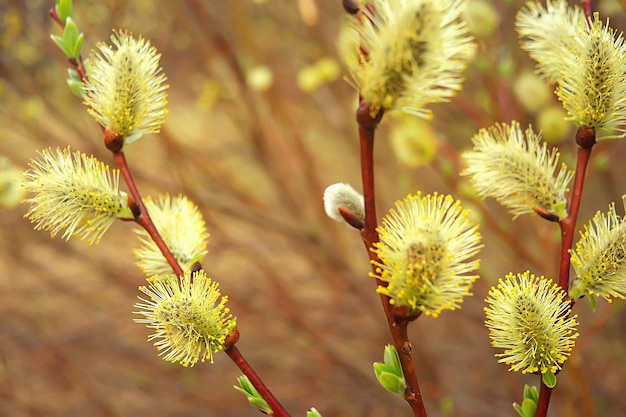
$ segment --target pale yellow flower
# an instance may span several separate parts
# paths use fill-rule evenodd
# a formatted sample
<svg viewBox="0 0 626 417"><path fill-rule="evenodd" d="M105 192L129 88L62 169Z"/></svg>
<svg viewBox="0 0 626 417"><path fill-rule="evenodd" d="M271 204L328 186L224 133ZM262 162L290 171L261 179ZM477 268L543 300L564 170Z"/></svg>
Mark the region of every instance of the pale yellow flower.
<svg viewBox="0 0 626 417"><path fill-rule="evenodd" d="M150 43L141 37L135 39L129 33L119 31L110 37L114 47L102 43L98 44L99 52L94 53L91 58L90 80L87 86L85 102L89 107L89 113L102 125L124 138L124 143L128 144L147 133L158 133L164 121L167 110L166 78L159 66L160 55Z"/></svg>
<svg viewBox="0 0 626 417"><path fill-rule="evenodd" d="M538 63L538 69L549 81L558 83L556 93L568 114L567 118L580 127L591 127L596 129L597 139L622 138L626 134L626 130L623 126L626 122L626 46L622 35L610 28L608 20L604 25L596 12L588 24L579 6L570 7L565 0L548 0L546 8L536 2L529 2L524 10L518 13L516 25L521 38L521 45Z"/></svg>
<svg viewBox="0 0 626 417"><path fill-rule="evenodd" d="M490 38L498 28L501 20L500 14L494 3L489 0L469 0L464 14L472 34L479 38Z"/></svg>
<svg viewBox="0 0 626 417"><path fill-rule="evenodd" d="M570 355L578 336L576 316L570 317L570 303L564 299L565 293L558 285L551 280L533 275L528 271L514 275L509 274L490 290L486 301L488 305L485 309L486 315L486 325L489 330L492 346L505 351L495 355L500 358L498 362L510 365L510 370L525 373L555 374Z"/></svg>
<svg viewBox="0 0 626 417"><path fill-rule="evenodd" d="M432 118L431 111L425 108L426 104L447 101L462 87L462 73L473 56L475 47L466 24L462 17L465 5L465 0L373 0L354 25L360 36L360 46L368 55L364 58L355 52L347 60L355 84L374 115L381 110L401 110L425 118Z"/></svg>
<svg viewBox="0 0 626 417"><path fill-rule="evenodd" d="M0 207L11 209L17 206L24 198L26 194L26 190L21 186L23 174L23 170L12 164L8 158L4 157L0 157Z"/></svg>
<svg viewBox="0 0 626 417"><path fill-rule="evenodd" d="M571 298L577 298L585 294L603 298L610 302L613 298L626 299L626 219L616 214L615 204L611 204L607 213L597 212L591 222L585 226L580 239L571 255L571 262L576 273L576 277L570 290ZM626 202L623 197L624 206Z"/></svg>
<svg viewBox="0 0 626 417"><path fill-rule="evenodd" d="M148 298L137 297L142 301L134 305L139 311L134 313L144 317L133 321L144 324L156 332L147 339L154 342L164 360L179 363L186 367L193 366L199 361L209 358L213 364L213 354L226 348L225 344L226 338L236 327L236 320L225 305L228 300L228 296L222 296L218 288L218 283L207 277L204 270L192 273L188 271L180 279L174 276L150 283L148 287L139 287Z"/></svg>
<svg viewBox="0 0 626 417"><path fill-rule="evenodd" d="M437 134L429 122L423 120L410 115L404 115L398 120L394 120L389 137L392 150L395 156L400 163L410 168L416 168L430 164L435 157L437 152Z"/></svg>
<svg viewBox="0 0 626 417"><path fill-rule="evenodd" d="M23 185L26 190L37 194L26 201L32 205L26 215L34 223L37 230L49 230L52 237L65 228L63 238L68 239L73 236L88 240L90 244L99 242L102 236L117 219L134 219L133 215L127 204L126 194L119 191L119 170L111 171L107 165L93 157L77 152L71 154L69 148L62 150L58 149L54 152L48 148L39 152L40 158L30 161L30 170L24 174Z"/></svg>
<svg viewBox="0 0 626 417"><path fill-rule="evenodd" d="M471 285L479 277L471 272L478 268L480 261L471 259L480 251L480 235L477 230L478 226L471 223L468 217L469 212L450 196L436 194L423 196L419 192L398 202L395 207L383 219L379 228L380 242L374 244L374 250L382 263L376 265L376 276L389 284L385 286L380 286L377 291L390 297L390 302L397 306L407 306L411 313L423 312L436 318L443 309L455 310L460 307L464 296L471 295Z"/></svg>
<svg viewBox="0 0 626 417"><path fill-rule="evenodd" d="M587 25L584 14L580 7L576 6L570 8L566 0L547 0L545 8L541 3L534 1L528 2L525 8L518 13L516 19L516 28L520 36L521 47L529 53L532 58L536 60L539 73L545 77L547 81L554 83L559 79L564 68L563 58L572 55L572 49L575 45L577 33L579 28Z"/></svg>
<svg viewBox="0 0 626 417"><path fill-rule="evenodd" d="M482 198L492 197L508 208L515 217L527 213L533 213L537 208L561 219L567 216L565 193L573 175L564 164L559 168L559 154L556 149L548 150L547 145L541 142L540 136L528 128L524 134L516 121L510 126L503 124L498 124L488 129L481 129L472 139L475 149L462 155L468 167L461 174L467 176Z"/></svg>
<svg viewBox="0 0 626 417"><path fill-rule="evenodd" d="M166 194L161 196L155 201L149 197L145 198L144 202L152 220L164 241L169 248L183 270L189 271L194 263L201 261L207 253L207 244L209 236L202 215L197 206L186 197L182 195L173 198ZM138 265L148 277L158 276L163 277L173 273L172 269L157 246L143 227L135 230L139 237L142 246L134 250Z"/></svg>
<svg viewBox="0 0 626 417"><path fill-rule="evenodd" d="M622 138L626 133L626 54L626 47L621 32L618 36L608 25L601 22L596 13L590 29L586 24L578 28L578 32L569 54L562 55L563 70L557 88L557 95L568 113L568 119L580 127L595 127L597 139Z"/></svg>

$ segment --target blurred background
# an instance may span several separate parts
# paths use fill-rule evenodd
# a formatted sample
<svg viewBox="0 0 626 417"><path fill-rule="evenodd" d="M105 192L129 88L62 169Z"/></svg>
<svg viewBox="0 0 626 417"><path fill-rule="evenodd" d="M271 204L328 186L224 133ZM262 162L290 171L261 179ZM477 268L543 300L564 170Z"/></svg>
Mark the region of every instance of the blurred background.
<svg viewBox="0 0 626 417"><path fill-rule="evenodd" d="M256 1L105 0L74 2L75 20L85 36L84 55L119 27L148 38L163 55L161 63L170 83L170 113L161 135L147 135L125 151L143 195L184 193L200 206L211 234L209 253L202 264L230 298L229 306L238 318L241 351L294 417L314 406L325 416L409 416L407 403L381 388L373 376L372 363L380 360L389 337L361 239L355 230L326 218L321 198L325 186L343 181L361 189L355 117L356 92L347 81L341 56L347 45L346 20L340 0ZM224 354L190 369L162 361L147 338L151 331L132 321L138 286L145 282L131 251L139 244L130 224L116 223L97 247L33 231L16 180L39 148L70 146L112 164L98 127L66 85L67 61L48 36L61 33L48 16L53 0L3 0L0 5L0 288L0 416L178 416L249 416L258 414L232 386L240 372ZM387 114L378 132L376 155L378 209L381 216L399 199L415 191L451 193L473 211L484 238L480 278L460 311L445 312L437 319L422 317L411 326L414 357L429 416L513 416L512 402L521 402L524 383L538 385L538 377L516 375L495 360L484 325L483 301L490 286L507 273L527 270L554 278L558 270L558 226L528 215L515 220L493 200L478 202L467 182L459 177L459 153L472 147L469 140L480 128L511 119L538 129L572 169L575 164L574 128L563 122L563 111L549 87L533 74L534 64L519 47L513 20L523 1L471 0L469 16L479 47L462 92L449 104L435 105L432 123ZM581 335L553 394L550 416L618 416L626 409L623 387L626 383L626 320L622 303L599 302L594 314L586 301L576 303ZM626 148L624 141L601 142L594 151L578 226L616 200L618 207L626 188L623 162ZM625 10L617 0L593 2L615 28L625 28Z"/></svg>

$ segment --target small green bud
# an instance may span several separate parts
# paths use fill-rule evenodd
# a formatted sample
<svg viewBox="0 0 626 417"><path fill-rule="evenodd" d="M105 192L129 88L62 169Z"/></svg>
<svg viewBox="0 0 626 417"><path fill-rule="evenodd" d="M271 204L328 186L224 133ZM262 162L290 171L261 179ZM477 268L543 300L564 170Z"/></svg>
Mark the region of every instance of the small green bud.
<svg viewBox="0 0 626 417"><path fill-rule="evenodd" d="M402 371L401 364L398 353L394 346L390 345L386 345L384 352L384 363L387 367L388 371L393 373L399 376L402 376Z"/></svg>
<svg viewBox="0 0 626 417"><path fill-rule="evenodd" d="M271 415L273 412L271 408L265 399L261 395L251 382L247 376L241 375L243 376L238 377L237 380L240 386L233 386L236 390L244 394L247 398L250 404L262 412L266 414Z"/></svg>
<svg viewBox="0 0 626 417"><path fill-rule="evenodd" d="M404 378L401 378L396 375L386 372L382 372L377 376L379 382L384 388L393 393L401 394L405 392L406 386L406 382L405 384Z"/></svg>
<svg viewBox="0 0 626 417"><path fill-rule="evenodd" d="M524 391L523 395L524 395L523 399L529 399L535 402L536 403L538 402L539 396L537 389L535 386L531 386L526 384L524 387Z"/></svg>
<svg viewBox="0 0 626 417"><path fill-rule="evenodd" d="M84 90L84 86L82 82L80 81L76 81L71 79L67 79L67 83L69 87L73 94L74 94L80 98L83 99L85 98L86 94Z"/></svg>
<svg viewBox="0 0 626 417"><path fill-rule="evenodd" d="M69 58L79 59L78 58L80 51L84 38L84 34L79 33L78 29L75 23L71 17L67 17L64 30L63 36L63 40L65 48L64 51Z"/></svg>
<svg viewBox="0 0 626 417"><path fill-rule="evenodd" d="M386 389L391 392L399 394L403 394L406 388L406 383L403 374L398 354L394 346L390 345L386 345L384 353L384 363L374 363L373 366L375 374L380 384Z"/></svg>
<svg viewBox="0 0 626 417"><path fill-rule="evenodd" d="M51 39L64 53L67 57L67 49L65 45L65 43L62 37L55 35L50 35Z"/></svg>
<svg viewBox="0 0 626 417"><path fill-rule="evenodd" d="M66 19L73 16L73 9L72 0L56 0L55 10L60 21L66 24Z"/></svg>
<svg viewBox="0 0 626 417"><path fill-rule="evenodd" d="M322 417L318 410L316 410L313 406L309 412L308 410L306 417Z"/></svg>
<svg viewBox="0 0 626 417"><path fill-rule="evenodd" d="M534 417L536 414L537 404L529 399L524 399L521 406L516 403L512 404L514 408L521 417Z"/></svg>
<svg viewBox="0 0 626 417"><path fill-rule="evenodd" d="M77 96L83 99L86 97L86 93L84 89L84 84L77 71L73 68L68 68L68 76L67 83L73 93Z"/></svg>
<svg viewBox="0 0 626 417"><path fill-rule="evenodd" d="M61 37L55 35L51 35L51 38L55 43L64 53L68 58L72 58L77 60L80 54L80 50L84 39L84 34L79 32L75 23L72 18L68 16L65 21L63 36Z"/></svg>
<svg viewBox="0 0 626 417"><path fill-rule="evenodd" d="M524 390L524 398L521 406L515 402L513 405L514 408L521 417L535 417L536 413L538 401L538 393L536 387L527 385L525 385Z"/></svg>

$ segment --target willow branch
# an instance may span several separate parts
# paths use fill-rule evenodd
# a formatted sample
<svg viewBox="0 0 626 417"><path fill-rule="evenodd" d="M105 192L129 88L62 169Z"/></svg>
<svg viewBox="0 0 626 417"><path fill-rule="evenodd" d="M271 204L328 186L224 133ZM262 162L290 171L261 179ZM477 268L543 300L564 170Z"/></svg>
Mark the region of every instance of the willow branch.
<svg viewBox="0 0 626 417"><path fill-rule="evenodd" d="M573 188L569 204L568 216L559 222L561 233L561 259L559 273L559 286L567 293L569 285L570 260L571 256L570 252L572 248L575 230L576 222L579 210L587 167L593 147L595 144L595 131L591 128L580 128L576 135L576 140L579 146L578 151L578 155Z"/></svg>
<svg viewBox="0 0 626 417"><path fill-rule="evenodd" d="M541 380L540 390L537 409L536 413L536 417L546 417L552 391L552 388L547 387Z"/></svg>
<svg viewBox="0 0 626 417"><path fill-rule="evenodd" d="M379 241L377 229L377 222L374 177L374 168L373 155L375 130L384 114L380 110L376 116L372 117L369 106L362 101L357 112L357 117L360 146L361 167L365 213L365 224L360 233L372 264L372 271L376 274L376 265L381 263L376 253L372 251L374 244ZM411 345L407 334L408 320L395 320L393 307L389 302L389 297L383 294L379 294L380 298L394 345L398 353L401 365L407 386L404 393L404 398L412 409L415 417L423 417L427 416L420 390L411 354ZM387 284L376 277L376 287Z"/></svg>
<svg viewBox="0 0 626 417"><path fill-rule="evenodd" d="M162 238L150 217L148 212L138 190L129 168L123 151L113 152L113 158L121 173L127 185L129 192L135 203L138 209L138 213L136 213L135 218L136 223L143 227L148 233L159 249L176 275L183 276L184 272L178 263L171 251Z"/></svg>
<svg viewBox="0 0 626 417"><path fill-rule="evenodd" d="M284 408L262 381L235 345L234 344L224 351L250 381L268 403L272 410L275 417L290 417L289 413Z"/></svg>

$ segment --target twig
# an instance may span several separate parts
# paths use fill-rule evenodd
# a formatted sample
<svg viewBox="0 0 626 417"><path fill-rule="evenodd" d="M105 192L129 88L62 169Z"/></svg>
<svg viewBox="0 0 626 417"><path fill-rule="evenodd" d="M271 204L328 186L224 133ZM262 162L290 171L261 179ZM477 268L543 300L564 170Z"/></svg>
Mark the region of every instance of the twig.
<svg viewBox="0 0 626 417"><path fill-rule="evenodd" d="M577 163L573 189L569 205L568 216L559 222L561 233L561 260L559 274L559 285L566 293L569 287L570 251L572 248L576 222L581 201L582 193L587 166L589 161L592 149L595 144L595 131L591 128L579 128L576 136L576 140L579 146Z"/></svg>
<svg viewBox="0 0 626 417"><path fill-rule="evenodd" d="M594 129L589 127L580 127L576 134L576 141L578 145L578 156L573 189L569 204L568 216L559 222L561 233L561 256L559 274L559 285L565 293L564 297L573 306L575 300L570 300L567 292L569 287L571 256L570 252L572 248L576 222L580 206L585 176L592 149L596 142ZM540 393L536 417L545 417L547 414L552 388L547 387L541 379Z"/></svg>
<svg viewBox="0 0 626 417"><path fill-rule="evenodd" d="M376 265L381 263L376 253L372 251L374 243L378 242L377 221L374 185L374 170L373 155L375 130L383 115L382 110L373 118L368 104L362 102L357 111L357 117L360 145L361 168L365 211L365 226L361 231L361 235L372 265L372 271L376 273ZM411 354L411 344L408 338L407 330L409 321L405 320L396 320L393 313L393 307L389 302L389 297L383 294L379 294L393 342L398 354L407 386L405 390L404 397L412 409L415 417L423 417L427 416L420 390ZM386 282L376 279L377 286L385 286Z"/></svg>
<svg viewBox="0 0 626 417"><path fill-rule="evenodd" d="M230 346L225 352L229 357L249 379L250 381L268 403L272 409L273 413L272 415L276 417L290 417L289 413L284 408L265 385L235 345Z"/></svg>

